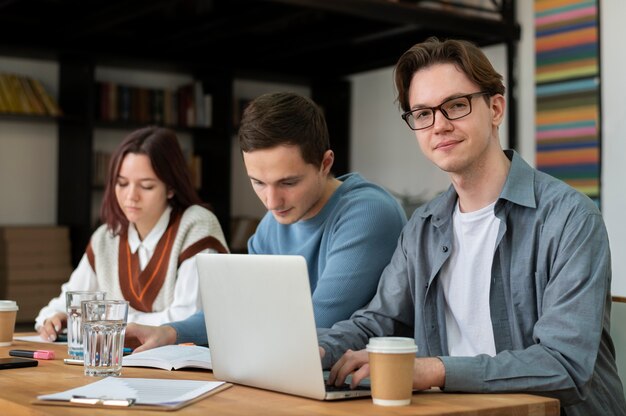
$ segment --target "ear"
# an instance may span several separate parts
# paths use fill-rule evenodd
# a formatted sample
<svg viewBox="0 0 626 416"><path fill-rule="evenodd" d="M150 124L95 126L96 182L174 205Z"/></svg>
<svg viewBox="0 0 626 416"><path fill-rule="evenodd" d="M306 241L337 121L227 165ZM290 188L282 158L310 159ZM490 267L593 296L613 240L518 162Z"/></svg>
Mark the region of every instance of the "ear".
<svg viewBox="0 0 626 416"><path fill-rule="evenodd" d="M492 116L492 123L495 127L499 127L503 120L505 115L506 107L506 101L503 95L499 94L490 97L490 109Z"/></svg>
<svg viewBox="0 0 626 416"><path fill-rule="evenodd" d="M172 189L168 189L167 196L168 201L169 199L173 198L174 194L174 191Z"/></svg>
<svg viewBox="0 0 626 416"><path fill-rule="evenodd" d="M324 154L321 166L321 170L325 175L329 174L331 169L334 162L334 153L333 151L329 149Z"/></svg>

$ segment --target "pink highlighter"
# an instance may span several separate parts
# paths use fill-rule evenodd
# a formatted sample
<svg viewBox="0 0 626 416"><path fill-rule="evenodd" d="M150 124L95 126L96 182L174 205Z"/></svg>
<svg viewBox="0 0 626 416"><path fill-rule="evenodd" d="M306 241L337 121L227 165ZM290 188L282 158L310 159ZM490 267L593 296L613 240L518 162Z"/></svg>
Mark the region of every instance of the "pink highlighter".
<svg viewBox="0 0 626 416"><path fill-rule="evenodd" d="M32 358L36 359L51 360L55 358L55 354L54 351L48 350L10 350L9 353L10 356L21 357Z"/></svg>

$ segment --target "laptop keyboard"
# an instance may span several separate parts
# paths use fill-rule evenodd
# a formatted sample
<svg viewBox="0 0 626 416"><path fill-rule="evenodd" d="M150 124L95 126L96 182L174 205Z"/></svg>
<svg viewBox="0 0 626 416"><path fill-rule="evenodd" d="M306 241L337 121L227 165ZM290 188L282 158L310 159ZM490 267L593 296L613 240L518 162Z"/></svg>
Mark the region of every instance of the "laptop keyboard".
<svg viewBox="0 0 626 416"><path fill-rule="evenodd" d="M326 392L330 392L343 391L351 390L349 384L345 383L343 385L339 386L325 384L325 388ZM353 390L359 390L368 391L372 388L369 386L363 386L359 385Z"/></svg>
<svg viewBox="0 0 626 416"><path fill-rule="evenodd" d="M330 373L327 369L322 373L324 373L324 377L326 392L344 391L351 390L350 387L351 375L348 375L344 384L340 386L330 385L326 384ZM364 378L360 384L354 390L360 390L367 391L371 390L371 387L369 377Z"/></svg>

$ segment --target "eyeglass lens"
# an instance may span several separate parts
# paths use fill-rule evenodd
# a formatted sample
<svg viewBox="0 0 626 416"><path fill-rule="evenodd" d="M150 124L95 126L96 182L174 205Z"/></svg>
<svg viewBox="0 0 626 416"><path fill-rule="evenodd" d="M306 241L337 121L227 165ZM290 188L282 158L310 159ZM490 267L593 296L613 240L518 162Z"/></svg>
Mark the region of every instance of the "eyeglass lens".
<svg viewBox="0 0 626 416"><path fill-rule="evenodd" d="M409 114L406 119L412 129L421 129L429 127L434 124L435 118L435 110L439 108L441 112L447 119L452 120L460 118L470 114L471 110L470 97L459 97L447 101L434 108L417 109Z"/></svg>

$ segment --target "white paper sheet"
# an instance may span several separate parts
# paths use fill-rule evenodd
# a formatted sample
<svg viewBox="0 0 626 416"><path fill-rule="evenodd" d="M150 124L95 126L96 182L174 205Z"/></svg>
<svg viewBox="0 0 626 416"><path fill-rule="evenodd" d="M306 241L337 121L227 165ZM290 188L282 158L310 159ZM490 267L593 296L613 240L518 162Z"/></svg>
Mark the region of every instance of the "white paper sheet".
<svg viewBox="0 0 626 416"><path fill-rule="evenodd" d="M43 343L52 344L67 345L67 342L59 342L55 341L53 342L44 340L38 335L34 335L30 336L14 336L14 340Z"/></svg>
<svg viewBox="0 0 626 416"><path fill-rule="evenodd" d="M38 400L50 400L69 401L76 396L105 400L120 400L135 399L135 404L156 405L173 405L191 400L224 384L224 382L168 379L124 378L108 377L84 386L58 393L38 396Z"/></svg>

